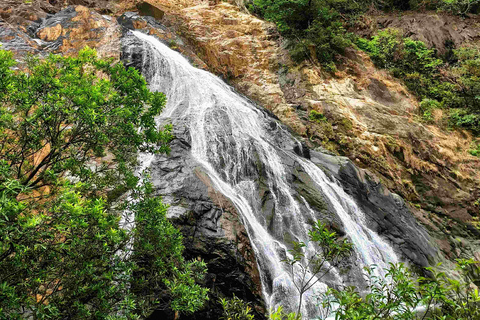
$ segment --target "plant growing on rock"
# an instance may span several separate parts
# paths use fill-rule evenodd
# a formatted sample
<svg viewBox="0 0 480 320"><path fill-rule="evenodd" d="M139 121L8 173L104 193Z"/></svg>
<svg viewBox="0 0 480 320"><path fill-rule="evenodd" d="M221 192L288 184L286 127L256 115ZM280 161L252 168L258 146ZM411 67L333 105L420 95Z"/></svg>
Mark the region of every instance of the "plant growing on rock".
<svg viewBox="0 0 480 320"><path fill-rule="evenodd" d="M303 242L292 242L293 247L289 252L291 256L286 258L284 261L290 267L289 271L295 287L299 294L299 302L296 314L301 316L301 311L303 295L317 283L334 268L339 265L353 253L353 244L346 240L339 240L335 232L328 231L325 225L318 221L309 232L309 241L319 248L309 255L306 251L307 245Z"/></svg>
<svg viewBox="0 0 480 320"><path fill-rule="evenodd" d="M232 299L221 299L220 302L224 311L223 315L219 320L252 320L255 318L251 313L252 310L248 304L234 295ZM269 313L268 320L298 320L301 318L297 314L293 313L286 314L283 310L282 306L279 306L277 310Z"/></svg>
<svg viewBox="0 0 480 320"><path fill-rule="evenodd" d="M455 58L451 65L438 58L434 50L429 48L422 42L403 37L398 30L387 29L380 32L370 40L360 39L357 42L358 47L366 51L378 67L389 69L397 77L403 80L406 86L421 99L420 110L427 123L433 120L432 111L436 108L449 108L449 121L452 126L466 128L477 134L480 133L480 105L479 101L480 91L478 80L480 73L480 49L472 45L460 48L452 51Z"/></svg>
<svg viewBox="0 0 480 320"><path fill-rule="evenodd" d="M254 316L251 313L252 309L246 302L239 298L234 295L233 294L233 298L229 299L223 298L219 300L221 304L223 309L223 315L219 320L253 320Z"/></svg>

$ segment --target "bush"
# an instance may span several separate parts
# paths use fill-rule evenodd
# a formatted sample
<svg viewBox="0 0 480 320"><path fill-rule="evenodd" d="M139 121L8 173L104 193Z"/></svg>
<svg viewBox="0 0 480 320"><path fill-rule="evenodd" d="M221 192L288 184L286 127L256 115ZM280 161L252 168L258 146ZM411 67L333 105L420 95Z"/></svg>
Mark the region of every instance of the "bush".
<svg viewBox="0 0 480 320"><path fill-rule="evenodd" d="M251 309L249 305L245 302L234 295L232 299L221 299L220 301L222 305L224 311L222 317L220 317L220 320L252 320L255 318L251 313ZM281 305L275 312L270 312L268 319L271 320L301 320L300 316L298 316L294 313L288 313L288 314L284 312Z"/></svg>
<svg viewBox="0 0 480 320"><path fill-rule="evenodd" d="M423 119L427 122L433 122L434 118L433 117L433 110L437 108L440 108L441 104L436 100L430 99L423 99L420 103L419 107L422 114Z"/></svg>
<svg viewBox="0 0 480 320"><path fill-rule="evenodd" d="M446 319L480 319L480 297L477 288L471 284L478 284L480 268L478 261L459 259L456 266L462 274L462 279L455 279L447 277L444 273L438 272L431 268L427 268L433 276L427 278L423 277L416 278L404 264L391 265L387 273L386 279L376 278L372 273L370 268L366 268L369 285L369 294L361 295L357 288L351 287L341 290L330 289L324 297L323 301L324 307L332 309L333 304L338 307L335 312L335 319L341 320L396 319L410 320L415 319L435 320ZM419 307L425 308L424 313L418 311Z"/></svg>
<svg viewBox="0 0 480 320"><path fill-rule="evenodd" d="M254 0L250 8L254 12L258 14L266 19L275 23L280 33L291 41L290 49L294 60L300 62L309 58L317 59L322 63L327 63L335 60L336 55L343 53L346 47L351 45L351 37L344 28L337 8L350 3L346 1L310 0ZM357 11L352 6L350 10Z"/></svg>
<svg viewBox="0 0 480 320"><path fill-rule="evenodd" d="M464 99L464 106L469 109L473 113L480 113L480 48L477 46L466 46L453 51L458 59L456 66L453 70L454 76L455 74L457 84L460 86L460 90Z"/></svg>
<svg viewBox="0 0 480 320"><path fill-rule="evenodd" d="M475 156L480 157L480 144L477 144L474 149L470 149L469 152L471 155Z"/></svg>
<svg viewBox="0 0 480 320"><path fill-rule="evenodd" d="M357 42L358 47L368 53L375 64L382 68L390 69L396 77L403 79L408 88L417 94L420 98L433 98L431 90L441 84L440 77L440 67L444 64L442 60L437 58L434 50L428 49L424 43L420 41L416 41L409 38L404 38L399 30L391 29L387 29L381 31L370 40L360 39Z"/></svg>
<svg viewBox="0 0 480 320"><path fill-rule="evenodd" d="M460 108L450 110L449 117L449 122L451 126L456 127L464 128L470 130L477 135L480 134L480 114L472 114L468 109Z"/></svg>
<svg viewBox="0 0 480 320"><path fill-rule="evenodd" d="M437 8L459 15L465 15L469 13L478 13L480 8L480 0L440 0Z"/></svg>
<svg viewBox="0 0 480 320"><path fill-rule="evenodd" d="M222 306L223 310L223 316L219 320L253 320L254 316L251 313L252 309L247 303L234 295L232 299L221 299L220 302Z"/></svg>

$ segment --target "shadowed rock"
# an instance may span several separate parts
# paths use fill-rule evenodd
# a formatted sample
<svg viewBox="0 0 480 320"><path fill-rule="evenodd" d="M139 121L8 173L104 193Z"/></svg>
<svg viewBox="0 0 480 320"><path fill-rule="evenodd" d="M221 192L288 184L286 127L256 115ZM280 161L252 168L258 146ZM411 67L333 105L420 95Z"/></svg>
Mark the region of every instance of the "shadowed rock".
<svg viewBox="0 0 480 320"><path fill-rule="evenodd" d="M149 16L153 17L158 20L162 19L164 15L164 11L163 11L157 7L147 2L141 2L136 5L137 9L138 9L140 14L144 16Z"/></svg>

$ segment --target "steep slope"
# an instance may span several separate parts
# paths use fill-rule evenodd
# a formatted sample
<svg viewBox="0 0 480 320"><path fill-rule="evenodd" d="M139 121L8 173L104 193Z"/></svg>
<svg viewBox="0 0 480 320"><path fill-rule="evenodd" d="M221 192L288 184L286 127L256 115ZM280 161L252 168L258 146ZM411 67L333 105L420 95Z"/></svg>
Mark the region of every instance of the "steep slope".
<svg viewBox="0 0 480 320"><path fill-rule="evenodd" d="M467 153L475 139L466 131L447 131L440 126L423 124L417 115L418 102L407 91L400 82L384 71L377 70L364 54L350 49L342 69L333 76L308 63L297 66L290 61L284 48L285 42L280 38L271 24L260 20L234 5L223 2L216 4L212 2L157 0L153 2L168 13L166 19L177 27L213 72L221 75L240 91L269 109L283 122L304 138L305 144L312 148L326 148L334 152L348 157L361 167L366 168L381 178L383 183L412 203L417 216L436 236L443 251L450 258L475 255L479 259L478 243L479 232L472 224L480 212L476 202L479 198L480 159ZM474 20L470 26L463 21L459 32L454 18L443 35L445 39L452 36L456 42L473 39L477 33ZM311 121L309 115L312 110L325 115L328 122ZM418 24L416 19L405 17L402 22L412 21Z"/></svg>

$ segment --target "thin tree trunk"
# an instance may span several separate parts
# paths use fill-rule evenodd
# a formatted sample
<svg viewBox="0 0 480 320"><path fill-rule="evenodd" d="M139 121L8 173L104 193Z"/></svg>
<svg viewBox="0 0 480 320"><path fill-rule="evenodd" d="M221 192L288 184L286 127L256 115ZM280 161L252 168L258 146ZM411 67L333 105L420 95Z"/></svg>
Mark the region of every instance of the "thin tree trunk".
<svg viewBox="0 0 480 320"><path fill-rule="evenodd" d="M297 311L297 316L298 318L301 313L301 309L303 296L303 293L300 293L299 305Z"/></svg>

